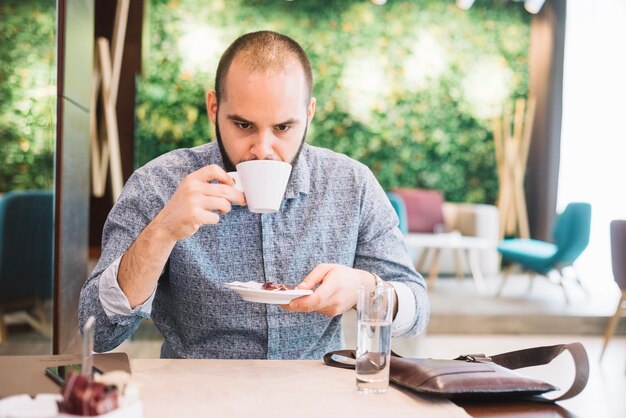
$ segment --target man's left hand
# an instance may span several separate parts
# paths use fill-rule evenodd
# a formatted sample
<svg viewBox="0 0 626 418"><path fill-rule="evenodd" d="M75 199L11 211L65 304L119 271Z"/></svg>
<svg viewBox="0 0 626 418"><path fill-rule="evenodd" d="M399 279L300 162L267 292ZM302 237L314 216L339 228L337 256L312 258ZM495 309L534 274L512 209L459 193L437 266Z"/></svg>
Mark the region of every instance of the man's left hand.
<svg viewBox="0 0 626 418"><path fill-rule="evenodd" d="M312 270L309 274L296 288L301 289L311 289L320 284L313 294L295 299L289 305L281 305L287 310L293 312L316 312L330 316L335 316L343 313L356 305L358 289L360 286L375 285L375 279L371 273L337 264L320 264Z"/></svg>

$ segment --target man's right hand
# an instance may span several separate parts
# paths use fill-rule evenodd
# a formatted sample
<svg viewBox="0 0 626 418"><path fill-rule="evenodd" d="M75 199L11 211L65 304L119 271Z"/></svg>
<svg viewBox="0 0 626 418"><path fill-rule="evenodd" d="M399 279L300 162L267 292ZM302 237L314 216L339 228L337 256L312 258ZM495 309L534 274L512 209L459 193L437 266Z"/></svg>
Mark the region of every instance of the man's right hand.
<svg viewBox="0 0 626 418"><path fill-rule="evenodd" d="M231 209L231 203L246 204L244 194L232 187L235 181L218 165L208 165L186 176L170 200L149 224L144 229L121 259L117 277L120 288L126 296L132 309L145 302L155 289L159 277L176 242L192 235L203 225L219 223L219 214L228 213Z"/></svg>
<svg viewBox="0 0 626 418"><path fill-rule="evenodd" d="M152 226L163 231L167 237L174 241L178 241L192 236L202 225L219 223L220 214L227 214L231 209L231 203L246 205L244 194L233 187L234 181L222 168L216 165L208 165L186 176L170 200L155 218ZM215 180L219 183L210 183Z"/></svg>

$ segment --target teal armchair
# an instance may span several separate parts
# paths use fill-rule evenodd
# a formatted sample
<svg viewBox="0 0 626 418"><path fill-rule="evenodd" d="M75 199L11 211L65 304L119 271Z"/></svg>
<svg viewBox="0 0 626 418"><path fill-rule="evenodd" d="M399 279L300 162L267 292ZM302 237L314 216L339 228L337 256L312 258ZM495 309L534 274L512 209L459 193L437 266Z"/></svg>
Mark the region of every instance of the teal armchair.
<svg viewBox="0 0 626 418"><path fill-rule="evenodd" d="M558 283L563 289L567 301L569 300L563 284L563 268L572 267L576 260L586 248L589 242L591 217L591 205L587 203L577 202L569 204L563 212L557 218L552 231L553 242L548 242L532 239L508 239L501 242L498 246L498 250L501 254L503 259L520 265L531 272L531 285L535 274L546 275L556 271ZM498 294L500 294L505 285L509 275L505 273ZM578 284L582 286L578 273L575 278Z"/></svg>
<svg viewBox="0 0 626 418"><path fill-rule="evenodd" d="M44 308L44 302L52 298L53 268L53 192L44 190L9 192L0 197L0 341L5 337L7 332L3 316L4 312L26 310L30 323L44 333L49 332L49 321Z"/></svg>
<svg viewBox="0 0 626 418"><path fill-rule="evenodd" d="M399 228L402 233L406 235L408 232L408 220L406 208L405 204L402 198L398 195L392 192L387 192L387 195L399 219Z"/></svg>

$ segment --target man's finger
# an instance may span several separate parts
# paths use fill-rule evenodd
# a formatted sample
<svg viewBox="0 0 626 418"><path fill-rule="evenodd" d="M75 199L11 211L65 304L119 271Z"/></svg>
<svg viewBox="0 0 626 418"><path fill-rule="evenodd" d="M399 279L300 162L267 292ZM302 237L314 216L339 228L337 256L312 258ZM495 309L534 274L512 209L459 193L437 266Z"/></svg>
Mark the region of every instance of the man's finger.
<svg viewBox="0 0 626 418"><path fill-rule="evenodd" d="M231 211L231 204L227 199L213 196L204 197L203 206L204 209L210 211L217 211L221 214L225 214Z"/></svg>
<svg viewBox="0 0 626 418"><path fill-rule="evenodd" d="M244 194L233 187L221 184L202 183L200 186L200 191L203 195L213 197L221 197L231 202L236 203L240 205L246 205L246 202Z"/></svg>
<svg viewBox="0 0 626 418"><path fill-rule="evenodd" d="M235 182L221 167L215 164L211 164L203 167L197 170L191 174L194 178L205 182L209 182L215 180L223 184L232 186Z"/></svg>
<svg viewBox="0 0 626 418"><path fill-rule="evenodd" d="M333 269L337 265L331 264L319 264L309 273L297 287L299 289L311 289L319 283L322 282L327 273Z"/></svg>
<svg viewBox="0 0 626 418"><path fill-rule="evenodd" d="M220 221L220 216L216 213L208 211L202 211L204 212L200 215L200 219L202 223L202 224L206 225L211 224L216 224Z"/></svg>
<svg viewBox="0 0 626 418"><path fill-rule="evenodd" d="M292 301L288 306L292 311L299 312L311 312L315 311L319 308L320 302L319 295L313 294L311 295L305 296Z"/></svg>
<svg viewBox="0 0 626 418"><path fill-rule="evenodd" d="M327 306L334 293L337 291L336 286L332 285L332 281L325 281L315 291L313 294L293 300L290 304L290 307L296 310L304 312L319 311Z"/></svg>

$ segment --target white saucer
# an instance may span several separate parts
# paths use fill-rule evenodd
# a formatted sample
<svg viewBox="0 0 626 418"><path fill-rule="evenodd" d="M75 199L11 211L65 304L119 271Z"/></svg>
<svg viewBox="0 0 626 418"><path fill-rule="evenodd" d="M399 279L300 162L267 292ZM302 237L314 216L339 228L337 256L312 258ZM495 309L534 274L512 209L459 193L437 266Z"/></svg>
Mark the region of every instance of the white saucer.
<svg viewBox="0 0 626 418"><path fill-rule="evenodd" d="M33 398L26 394L21 394L7 397L0 400L0 417L33 418L68 418L77 417L77 415L71 415L58 412L57 402L64 398L59 394L38 394ZM100 418L139 418L143 417L143 406L141 402L137 401L104 414L96 416Z"/></svg>
<svg viewBox="0 0 626 418"><path fill-rule="evenodd" d="M312 294L312 290L301 289L287 290L263 290L262 287L263 283L250 281L248 282L236 282L226 283L225 286L232 290L236 291L244 300L252 302L271 304L287 304L296 298Z"/></svg>

